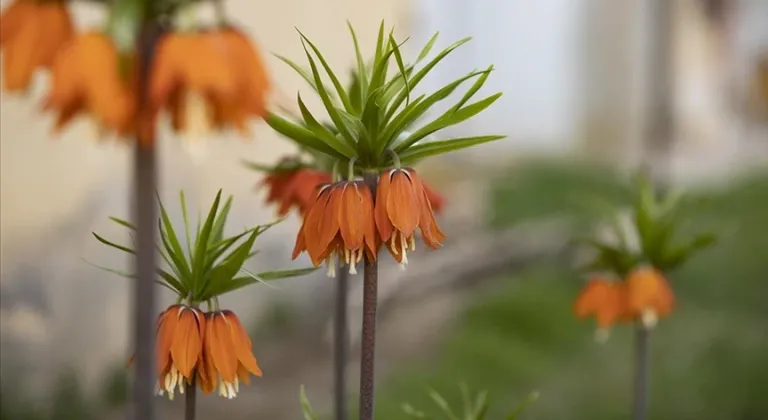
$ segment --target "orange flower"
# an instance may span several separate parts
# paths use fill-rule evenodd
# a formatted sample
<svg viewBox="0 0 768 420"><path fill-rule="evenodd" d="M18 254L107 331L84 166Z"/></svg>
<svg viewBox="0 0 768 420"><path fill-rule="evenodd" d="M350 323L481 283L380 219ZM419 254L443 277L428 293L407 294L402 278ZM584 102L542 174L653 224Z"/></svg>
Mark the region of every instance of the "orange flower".
<svg viewBox="0 0 768 420"><path fill-rule="evenodd" d="M432 207L433 211L437 214L441 214L444 207L446 203L444 196L424 182L422 182L423 188L428 200Z"/></svg>
<svg viewBox="0 0 768 420"><path fill-rule="evenodd" d="M597 337L600 341L607 339L609 330L612 325L617 322L625 319L626 309L626 291L623 283L608 280L601 278L594 278L587 283L580 293L575 302L574 311L577 317L582 318L594 315L598 324Z"/></svg>
<svg viewBox="0 0 768 420"><path fill-rule="evenodd" d="M121 77L119 71L119 60L116 48L108 36L98 32L91 32L78 36L61 50L52 67L52 88L44 103L44 108L58 111L57 131L82 112L89 112L103 129L110 129L124 135L130 130L134 123L135 102L129 86Z"/></svg>
<svg viewBox="0 0 768 420"><path fill-rule="evenodd" d="M218 129L234 127L244 134L250 133L247 123L248 116L263 117L266 113L266 95L269 88L269 81L261 57L245 35L232 27L200 32L173 32L166 35L160 40L153 66L150 87L150 102L155 113L163 109L170 110L173 127L178 131L188 131L192 122L202 122L204 131L211 127ZM196 121L191 118L194 112L201 112L202 121Z"/></svg>
<svg viewBox="0 0 768 420"><path fill-rule="evenodd" d="M674 295L667 281L660 272L651 267L641 267L630 273L626 281L627 285L628 303L628 314L633 317L639 317L644 326L651 329L657 322L659 317L663 317L667 316L672 312L674 305Z"/></svg>
<svg viewBox="0 0 768 420"><path fill-rule="evenodd" d="M356 265L365 254L370 261L375 260L378 248L375 229L373 196L368 186L361 181L345 181L323 186L316 200L310 208L298 233L293 254L294 260L302 251L307 251L314 265L317 266L324 262L328 263L328 276L335 277L335 263L334 258L338 257L342 265L348 264L350 274L356 274Z"/></svg>
<svg viewBox="0 0 768 420"><path fill-rule="evenodd" d="M201 364L203 357L203 341L206 320L202 312L197 309L182 305L173 305L160 314L158 321L156 352L158 375L158 394L162 395L167 391L169 399L173 399L177 386L180 393L184 393L185 385L191 383L196 367Z"/></svg>
<svg viewBox="0 0 768 420"><path fill-rule="evenodd" d="M293 206L297 207L302 215L306 213L317 198L319 185L331 183L332 178L329 173L308 168L303 168L295 170L274 172L269 174L263 179L262 184L266 185L269 189L266 203L279 203L278 214L282 216L286 215Z"/></svg>
<svg viewBox="0 0 768 420"><path fill-rule="evenodd" d="M206 326L203 349L204 354L202 371L203 375L201 386L204 392L209 393L219 384L219 395L230 399L234 398L239 390L240 380L246 384L250 384L250 375L261 377L262 373L252 352L252 343L247 333L234 313L228 310L224 310L205 314Z"/></svg>
<svg viewBox="0 0 768 420"><path fill-rule="evenodd" d="M376 197L375 216L375 221L380 237L396 260L404 266L407 262L407 249L415 250L415 243L414 234L417 227L421 230L423 242L431 248L438 249L445 236L437 225L433 213L433 209L426 191L420 178L413 169L392 169L382 174L380 178Z"/></svg>
<svg viewBox="0 0 768 420"><path fill-rule="evenodd" d="M0 14L0 46L4 51L3 67L5 89L10 92L15 91L24 91L28 86L32 76L37 69L50 67L60 49L72 38L74 31L68 8L64 1L53 1L45 2L26 0L16 0Z"/></svg>

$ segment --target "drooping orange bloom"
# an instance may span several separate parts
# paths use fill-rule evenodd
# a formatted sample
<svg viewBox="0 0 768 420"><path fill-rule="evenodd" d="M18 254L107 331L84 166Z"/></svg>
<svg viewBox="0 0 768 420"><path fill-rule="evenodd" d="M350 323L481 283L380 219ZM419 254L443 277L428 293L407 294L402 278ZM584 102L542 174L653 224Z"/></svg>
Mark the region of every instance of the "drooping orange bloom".
<svg viewBox="0 0 768 420"><path fill-rule="evenodd" d="M64 1L50 1L46 2L27 0L15 0L0 15L0 47L4 53L3 62L4 84L5 89L10 92L26 90L35 71L41 68L47 68L51 66L57 53L75 35L68 7Z"/></svg>
<svg viewBox="0 0 768 420"><path fill-rule="evenodd" d="M445 197L436 190L429 186L426 182L422 182L423 188L435 214L441 214L444 207L446 203Z"/></svg>
<svg viewBox="0 0 768 420"><path fill-rule="evenodd" d="M279 203L278 214L282 216L286 215L292 207L296 207L303 216L306 213L317 198L319 186L332 182L331 174L324 171L320 171L309 168L301 168L296 170L282 171L274 172L267 175L262 181L262 185L266 185L269 188L266 203Z"/></svg>
<svg viewBox="0 0 768 420"><path fill-rule="evenodd" d="M262 373L252 352L252 342L239 320L232 311L224 310L205 314L206 326L203 349L204 354L203 363L204 381L201 381L201 387L204 392L208 393L214 390L217 383L219 388L219 395L231 399L235 397L239 391L239 384L242 380L245 384L250 384L250 375L261 377Z"/></svg>
<svg viewBox="0 0 768 420"><path fill-rule="evenodd" d="M89 113L103 130L113 130L119 134L126 135L134 126L135 99L128 83L122 79L119 70L119 59L117 49L108 35L98 32L91 32L80 35L62 49L55 59L52 69L52 88L44 102L45 109L59 112L55 130L59 130L80 113Z"/></svg>
<svg viewBox="0 0 768 420"><path fill-rule="evenodd" d="M364 255L371 261L375 261L378 248L375 225L373 196L368 186L363 181L345 181L323 186L318 195L317 199L310 208L298 233L293 254L294 260L303 251L307 252L315 266L319 266L324 261L328 266L328 276L335 277L335 258L339 258L341 265L348 264L350 273L356 274L356 265Z"/></svg>
<svg viewBox="0 0 768 420"><path fill-rule="evenodd" d="M674 294L667 281L661 273L652 267L641 267L630 273L626 280L627 294L628 314L635 318L639 318L643 324L648 328L654 327L659 317L666 317L672 312L674 305Z"/></svg>
<svg viewBox="0 0 768 420"><path fill-rule="evenodd" d="M154 113L164 109L170 112L173 126L176 131L188 131L192 124L203 123L200 129L204 131L210 128L222 129L234 127L244 134L249 134L248 117L263 117L266 113L266 95L270 87L265 66L259 53L243 33L233 28L220 29L194 32L170 32L160 40L153 65L150 86L150 103Z"/></svg>
<svg viewBox="0 0 768 420"><path fill-rule="evenodd" d="M381 239L395 259L404 266L407 262L407 249L415 250L414 233L418 227L421 231L423 242L431 248L438 249L445 237L443 233L439 228L434 217L432 205L420 178L413 169L393 169L385 172L380 176L376 198L375 212L375 222Z"/></svg>
<svg viewBox="0 0 768 420"><path fill-rule="evenodd" d="M196 372L196 368L200 365L203 359L203 342L206 320L204 314L198 309L182 305L173 305L160 314L158 321L156 352L156 360L158 372L158 395L168 394L169 399L173 399L177 388L183 395L186 385L190 384Z"/></svg>
<svg viewBox="0 0 768 420"><path fill-rule="evenodd" d="M597 334L598 339L603 340L607 338L610 327L615 323L626 319L626 289L624 283L601 278L594 278L588 282L577 297L574 307L574 311L577 317L584 318L594 315L596 319L598 327Z"/></svg>

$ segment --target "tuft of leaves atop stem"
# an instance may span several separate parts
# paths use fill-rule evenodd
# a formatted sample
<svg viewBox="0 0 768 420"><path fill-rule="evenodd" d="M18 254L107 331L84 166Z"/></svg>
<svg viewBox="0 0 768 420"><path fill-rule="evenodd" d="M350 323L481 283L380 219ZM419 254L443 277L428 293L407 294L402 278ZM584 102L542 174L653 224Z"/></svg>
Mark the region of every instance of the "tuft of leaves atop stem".
<svg viewBox="0 0 768 420"><path fill-rule="evenodd" d="M300 94L296 96L301 119L270 113L265 120L273 129L297 143L305 151L325 155L343 163L353 160L356 173L393 167L397 155L403 164L411 165L426 157L466 148L504 138L498 135L490 135L449 139L425 143L419 143L438 131L470 119L492 105L502 94L496 93L474 102L470 101L484 84L493 70L493 65L482 71L473 71L430 94L413 97L414 88L446 57L471 39L465 38L445 48L422 66L418 67L429 55L437 39L437 32L424 46L413 64L405 64L401 50L403 43L395 40L392 29L387 35L382 21L378 34L373 61L365 62L354 28L348 25L355 50L356 62L349 85L345 87L314 43L299 31L309 68L305 68L285 57L277 56L304 79L320 97L331 124L325 123L309 110ZM472 84L458 101L444 112L430 121L421 123L422 119L434 105L446 99L462 85L471 81ZM390 67L398 69L395 74L388 78Z"/></svg>

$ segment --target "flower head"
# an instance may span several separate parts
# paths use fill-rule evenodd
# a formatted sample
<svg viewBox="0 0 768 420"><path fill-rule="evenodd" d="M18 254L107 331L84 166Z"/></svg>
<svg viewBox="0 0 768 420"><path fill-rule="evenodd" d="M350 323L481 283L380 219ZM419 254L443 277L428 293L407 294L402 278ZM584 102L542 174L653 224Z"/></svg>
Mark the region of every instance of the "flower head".
<svg viewBox="0 0 768 420"><path fill-rule="evenodd" d="M183 394L187 384L191 383L195 370L202 360L203 356L203 340L205 329L205 318L202 312L198 309L182 305L173 305L160 314L158 319L156 353L158 376L158 395L168 394L169 399L173 399L176 389Z"/></svg>
<svg viewBox="0 0 768 420"><path fill-rule="evenodd" d="M244 34L232 27L193 32L170 32L160 40L153 67L150 85L150 103L155 112L165 109L170 110L173 127L178 131L206 131L211 128L222 129L233 127L245 134L249 133L248 120L250 116L262 117L266 112L265 100L269 85L264 64L259 54ZM195 122L201 122L203 126L193 127Z"/></svg>
<svg viewBox="0 0 768 420"><path fill-rule="evenodd" d="M594 278L588 282L577 297L574 307L574 311L577 317L584 318L594 315L597 322L598 328L596 337L601 341L607 339L610 327L615 323L625 319L626 307L626 291L623 283L600 278Z"/></svg>
<svg viewBox="0 0 768 420"><path fill-rule="evenodd" d="M335 276L335 258L339 259L343 265L348 263L350 272L356 274L356 265L365 254L370 261L375 260L378 248L375 225L373 196L368 186L361 181L344 181L322 187L316 200L310 208L298 233L293 255L294 260L302 251L307 251L315 267L326 261L329 276Z"/></svg>
<svg viewBox="0 0 768 420"><path fill-rule="evenodd" d="M53 64L52 71L52 88L44 103L44 108L57 111L59 115L55 129L60 129L80 113L88 111L102 128L116 131L121 134L126 134L134 124L135 101L129 85L121 78L119 71L119 60L116 47L107 35L99 32L91 32L80 35L62 49Z"/></svg>
<svg viewBox="0 0 768 420"><path fill-rule="evenodd" d="M269 174L262 180L262 184L269 188L266 203L278 203L278 214L282 216L286 215L292 207L296 207L303 216L315 201L318 195L318 187L331 182L332 178L330 174L326 172L308 168L300 168L295 170L291 170L274 172Z"/></svg>
<svg viewBox="0 0 768 420"><path fill-rule="evenodd" d="M232 311L224 310L206 314L206 327L203 346L204 358L201 379L201 387L204 392L212 392L218 383L219 395L230 399L234 398L239 391L239 382L250 384L250 375L261 377L262 373L252 352L252 343L241 323Z"/></svg>
<svg viewBox="0 0 768 420"><path fill-rule="evenodd" d="M445 237L435 220L431 203L420 178L413 169L407 169L394 169L384 172L380 177L376 198L375 215L375 221L380 237L396 260L403 265L407 264L407 249L415 250L415 243L414 234L417 228L421 230L423 242L431 248L438 249Z"/></svg>
<svg viewBox="0 0 768 420"><path fill-rule="evenodd" d="M3 68L5 89L10 92L15 91L21 91L27 88L34 73L37 69L50 67L54 62L54 58L61 48L72 38L74 31L69 11L64 1L51 1L45 2L26 0L16 0L0 14L0 47L4 51Z"/></svg>
<svg viewBox="0 0 768 420"><path fill-rule="evenodd" d="M672 290L667 281L661 273L652 267L642 267L636 269L630 273L626 280L628 313L631 317L639 318L646 328L652 328L657 322L659 317L664 317L668 315L672 312L674 305L674 295Z"/></svg>

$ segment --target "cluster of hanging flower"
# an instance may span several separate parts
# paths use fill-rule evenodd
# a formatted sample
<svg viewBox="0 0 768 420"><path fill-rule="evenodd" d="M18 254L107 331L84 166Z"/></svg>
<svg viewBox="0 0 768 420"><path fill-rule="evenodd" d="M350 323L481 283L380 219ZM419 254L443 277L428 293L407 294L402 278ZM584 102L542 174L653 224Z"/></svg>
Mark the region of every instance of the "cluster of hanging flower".
<svg viewBox="0 0 768 420"><path fill-rule="evenodd" d="M267 187L266 204L278 204L277 212L280 217L288 214L292 208L296 208L303 217L317 198L319 190L323 185L332 183L332 176L330 172L307 167L294 168L296 169L274 171L269 173L261 180L260 185ZM440 214L445 206L445 197L422 181L422 185L434 213Z"/></svg>
<svg viewBox="0 0 768 420"><path fill-rule="evenodd" d="M625 323L639 321L643 327L649 329L654 327L660 317L666 317L672 312L674 305L674 294L665 277L657 270L651 267L641 267L634 270L623 280L615 280L603 277L592 278L585 286L577 297L574 308L576 316L580 318L595 316L598 328L596 336L601 342L608 338L610 328L616 323Z"/></svg>
<svg viewBox="0 0 768 420"><path fill-rule="evenodd" d="M410 167L386 170L379 176L375 193L363 180L348 180L322 185L313 202L306 211L302 225L297 235L293 258L297 258L302 252L306 252L315 266L325 263L328 268L328 276L335 277L335 263L337 259L342 266L348 265L350 274L356 274L356 266L364 256L370 261L375 261L382 243L398 263L403 267L407 264L407 252L415 250L415 234L419 229L424 244L433 249L438 249L445 238L434 217L434 210L430 195L437 196L437 202L442 206L442 198L427 190L418 174Z"/></svg>
<svg viewBox="0 0 768 420"><path fill-rule="evenodd" d="M43 102L43 108L58 115L55 128L57 132L74 118L82 114L91 116L103 134L113 133L126 138L138 137L141 142L154 141L154 129L161 111L167 111L176 132L185 132L194 128L200 130L233 128L248 134L248 118L265 116L265 100L269 82L261 56L245 34L234 28L225 26L187 31L172 31L161 34L150 70L147 105L138 105L139 60L131 60L126 72L117 46L108 34L100 31L78 32L74 29L66 1L16 0L0 14L0 47L4 53L4 87L7 92L22 92L27 89L35 71L49 69L52 77L50 90ZM192 122L202 122L201 127L192 127Z"/></svg>
<svg viewBox="0 0 768 420"><path fill-rule="evenodd" d="M234 313L228 310L221 310L205 313L199 309L179 304L170 306L159 315L157 325L156 359L158 376L157 391L158 395L167 395L172 400L177 392L182 395L188 386L198 385L204 393L209 394L218 388L218 394L229 399L234 398L239 391L240 382L249 384L251 375L261 377L262 373L252 352L252 343L247 333Z"/></svg>

